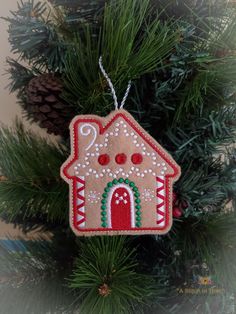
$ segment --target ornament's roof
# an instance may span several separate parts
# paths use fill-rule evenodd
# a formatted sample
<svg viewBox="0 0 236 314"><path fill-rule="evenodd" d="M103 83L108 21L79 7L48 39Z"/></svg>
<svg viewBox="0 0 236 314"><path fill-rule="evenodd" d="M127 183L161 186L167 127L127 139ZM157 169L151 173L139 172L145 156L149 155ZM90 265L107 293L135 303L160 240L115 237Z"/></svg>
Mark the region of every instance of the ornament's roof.
<svg viewBox="0 0 236 314"><path fill-rule="evenodd" d="M112 112L106 117L101 117L94 115L84 115L76 116L70 124L72 149L71 155L62 167L62 176L69 180L80 175L101 178L104 176L110 176L111 178L128 177L134 173L138 176L143 177L150 175L167 175L176 179L180 176L180 171L179 167L169 154L143 129L127 111L123 110L117 110Z"/></svg>

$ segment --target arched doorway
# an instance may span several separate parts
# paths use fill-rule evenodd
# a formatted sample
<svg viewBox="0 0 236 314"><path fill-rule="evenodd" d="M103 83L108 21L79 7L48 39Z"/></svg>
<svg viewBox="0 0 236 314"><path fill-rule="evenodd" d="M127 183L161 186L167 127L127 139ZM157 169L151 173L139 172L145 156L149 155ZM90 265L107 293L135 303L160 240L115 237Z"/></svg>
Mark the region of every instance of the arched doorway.
<svg viewBox="0 0 236 314"><path fill-rule="evenodd" d="M112 193L110 203L110 205L111 225L113 229L128 229L132 228L134 224L133 221L133 193L129 191L128 187L126 186L117 186Z"/></svg>
<svg viewBox="0 0 236 314"><path fill-rule="evenodd" d="M135 184L127 179L123 180L121 184L121 180L114 180L111 182L109 182L104 190L101 209L102 209L101 216L102 227L107 228L111 228L115 230L128 230L134 228L141 227L141 212L140 195L138 189Z"/></svg>

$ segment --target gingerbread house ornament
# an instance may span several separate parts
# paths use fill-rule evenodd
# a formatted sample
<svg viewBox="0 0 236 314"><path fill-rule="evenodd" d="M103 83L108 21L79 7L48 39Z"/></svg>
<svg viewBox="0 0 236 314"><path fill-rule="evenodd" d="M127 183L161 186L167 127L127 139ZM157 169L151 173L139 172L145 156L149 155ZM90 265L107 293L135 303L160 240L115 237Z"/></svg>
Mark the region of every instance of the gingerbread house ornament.
<svg viewBox="0 0 236 314"><path fill-rule="evenodd" d="M70 124L71 144L71 155L61 168L61 176L70 186L70 226L77 236L132 234L163 234L168 232L172 224L172 190L173 184L180 175L180 168L168 153L147 133L123 107L131 85L130 81L125 94L119 107L114 87L102 64L102 56L99 60L100 69L107 81L113 95L115 110L105 117L94 115L80 115L75 117Z"/></svg>
<svg viewBox="0 0 236 314"><path fill-rule="evenodd" d="M172 158L136 121L127 111L121 109L111 112L106 118L94 115L84 115L76 116L72 121L70 126L72 150L71 155L61 168L61 175L70 186L70 224L75 234L88 236L93 235L142 234L163 234L169 231L172 224L172 185L178 178L180 174L180 168Z"/></svg>

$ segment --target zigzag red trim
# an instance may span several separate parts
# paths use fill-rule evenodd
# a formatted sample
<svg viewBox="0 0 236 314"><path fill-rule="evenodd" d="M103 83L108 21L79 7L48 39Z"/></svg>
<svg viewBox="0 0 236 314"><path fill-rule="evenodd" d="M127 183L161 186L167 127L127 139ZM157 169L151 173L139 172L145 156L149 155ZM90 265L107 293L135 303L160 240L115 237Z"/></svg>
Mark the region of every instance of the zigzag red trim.
<svg viewBox="0 0 236 314"><path fill-rule="evenodd" d="M75 194L76 198L75 203L75 208L74 206L75 211L74 215L75 219L74 222L78 227L86 221L86 217L85 212L81 211L80 209L85 207L85 197L82 195L80 193L85 190L85 181L79 177L78 176L75 180ZM77 200L80 199L82 203L78 204L77 205ZM78 221L77 222L77 217L79 216L83 217ZM79 182L82 186L78 188L78 184Z"/></svg>
<svg viewBox="0 0 236 314"><path fill-rule="evenodd" d="M157 184L161 184L161 186L156 188L156 195L157 199L162 201L162 202L156 205L156 211L158 216L162 216L161 218L157 219L156 223L159 225L160 223L165 222L165 205L166 197L160 193L163 191L165 191L165 185L164 187L165 181L165 180L159 177L156 177Z"/></svg>
<svg viewBox="0 0 236 314"><path fill-rule="evenodd" d="M146 142L169 164L174 171L174 174L167 174L165 177L165 182L163 182L165 187L165 220L162 226L158 225L155 227L136 228L127 231L135 231L163 230L167 228L169 224L170 218L170 208L171 206L169 196L169 192L170 186L174 180L180 173L180 169L173 160L170 160L169 156L164 153L161 147L155 144L149 137L145 135L140 127L131 118L126 116L125 112L121 110L105 125L103 125L103 117L91 116L76 117L72 122L70 127L71 129L71 142L73 146L73 151L70 157L67 161L63 166L61 170L62 176L66 179L68 183L73 182L72 188L73 212L73 226L77 230L83 232L95 232L99 231L104 232L104 228L99 227L97 228L82 228L77 226L76 217L77 206L76 187L76 176L69 174L69 169L78 158L79 154L78 147L78 134L77 130L80 123L87 122L96 123L99 128L99 133L102 134L120 117L122 117L140 136ZM106 231L115 231L111 228L106 228ZM158 207L155 212L158 213ZM84 222L84 218L82 218L82 223ZM125 231L127 230L119 230L121 231Z"/></svg>

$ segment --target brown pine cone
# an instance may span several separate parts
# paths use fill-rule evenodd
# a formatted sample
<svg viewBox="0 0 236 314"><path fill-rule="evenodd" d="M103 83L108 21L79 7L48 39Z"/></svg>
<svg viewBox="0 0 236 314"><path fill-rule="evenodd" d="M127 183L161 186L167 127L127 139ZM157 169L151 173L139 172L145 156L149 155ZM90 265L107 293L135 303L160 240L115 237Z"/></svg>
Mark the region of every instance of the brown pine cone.
<svg viewBox="0 0 236 314"><path fill-rule="evenodd" d="M48 133L51 134L60 135L64 137L68 135L69 129L69 124L75 113L72 106L70 105L61 98L61 95L63 88L62 80L57 76L53 73L46 73L31 79L25 90L26 92L26 102L24 106L29 118L36 122L39 122L40 127L46 128Z"/></svg>

